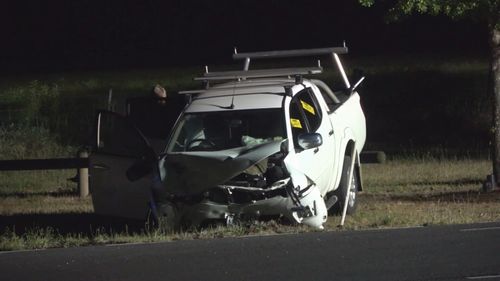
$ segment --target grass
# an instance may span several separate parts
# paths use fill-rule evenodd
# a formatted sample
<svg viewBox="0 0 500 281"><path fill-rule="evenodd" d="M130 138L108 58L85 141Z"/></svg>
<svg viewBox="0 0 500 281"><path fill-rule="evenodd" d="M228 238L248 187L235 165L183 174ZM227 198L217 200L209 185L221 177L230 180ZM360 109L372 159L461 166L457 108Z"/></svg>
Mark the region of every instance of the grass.
<svg viewBox="0 0 500 281"><path fill-rule="evenodd" d="M481 193L480 188L486 174L491 173L490 161L466 159L459 160L415 159L400 159L381 165L366 165L364 171L367 190L361 197L361 203L357 213L351 217L348 227L353 229L372 227L417 226L437 224L451 224L496 221L500 220L500 193Z"/></svg>
<svg viewBox="0 0 500 281"><path fill-rule="evenodd" d="M81 199L75 196L77 194L59 196L61 195L41 194L31 195L27 193L20 196L7 196L0 198L0 214L4 216L35 214L35 215L71 213L84 214L93 212L92 203L90 198L86 199Z"/></svg>
<svg viewBox="0 0 500 281"><path fill-rule="evenodd" d="M357 212L347 218L344 229L353 230L394 227L420 226L500 221L500 192L481 193L481 182L490 169L489 160L465 159L429 159L405 158L392 160L384 164L374 165L365 165L363 170L365 190L359 197L359 204ZM302 225L296 225L273 221L257 221L245 222L235 226L211 226L199 229L190 229L175 233L154 229L144 228L141 222L122 220L118 221L93 215L90 198L80 199L70 194L58 195L56 188L52 193L46 194L26 193L25 195L7 196L0 198L0 216L8 228L3 229L0 238L0 250L38 249L43 248L128 243L140 243L195 239L207 239L253 235L263 235L317 231ZM324 227L329 231L339 231L340 216L331 216ZM78 220L78 226L71 225Z"/></svg>
<svg viewBox="0 0 500 281"><path fill-rule="evenodd" d="M0 128L8 128L12 126L25 129L32 127L49 129L60 144L78 146L86 143L94 120L95 111L99 109L108 108L108 95L112 89L112 100L110 105L118 112L124 112L124 101L129 97L148 95L155 84L167 85L171 95L184 88L194 87L192 77L202 71L187 67L186 68L176 69L129 70L119 71L96 71L90 72L33 74L20 77L0 77ZM1 153L0 158L4 158Z"/></svg>
<svg viewBox="0 0 500 281"><path fill-rule="evenodd" d="M2 236L0 236L0 250L3 251L57 248L62 248L95 245L134 243L144 243L167 242L179 240L208 239L213 239L227 237L238 237L248 235L266 235L282 233L298 233L307 231L311 231L302 226L284 226L273 221L263 223L257 222L247 225L237 225L228 227L222 226L215 226L194 231L185 231L174 233L166 233L158 231L143 232L139 234L131 234L126 232L114 233L110 233L106 231L96 230L92 235L88 235L75 233L63 235L59 233L54 228L34 228L29 230L21 235L10 229L5 230Z"/></svg>
<svg viewBox="0 0 500 281"><path fill-rule="evenodd" d="M0 127L0 159L4 159L8 160L19 159L54 158L75 157L77 149L76 146L60 144L57 137L47 129L42 127L34 127L22 125L11 125ZM58 170L56 171L0 171L0 198L20 194L27 195L31 194L60 193L68 193L76 190L76 184L67 180L75 175L75 170ZM0 204L0 208L5 207Z"/></svg>

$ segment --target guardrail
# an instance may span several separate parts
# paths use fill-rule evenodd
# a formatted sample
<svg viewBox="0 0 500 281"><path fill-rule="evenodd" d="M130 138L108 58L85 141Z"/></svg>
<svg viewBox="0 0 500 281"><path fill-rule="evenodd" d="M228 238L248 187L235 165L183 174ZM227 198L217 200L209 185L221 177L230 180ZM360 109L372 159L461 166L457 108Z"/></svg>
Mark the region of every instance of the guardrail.
<svg viewBox="0 0 500 281"><path fill-rule="evenodd" d="M34 159L12 160L0 160L0 171L11 171L34 170L50 170L73 169L78 169L78 186L80 197L83 198L89 195L89 175L88 171L90 164L88 151L81 151L78 158L66 158L44 159ZM385 153L381 151L365 151L360 154L361 163L370 164L378 164L385 163L386 159Z"/></svg>
<svg viewBox="0 0 500 281"><path fill-rule="evenodd" d="M34 170L51 170L74 169L78 169L78 186L80 197L84 198L89 195L89 191L88 170L90 165L87 151L81 151L78 158L66 158L44 159L34 159L12 160L0 160L0 171L11 171Z"/></svg>

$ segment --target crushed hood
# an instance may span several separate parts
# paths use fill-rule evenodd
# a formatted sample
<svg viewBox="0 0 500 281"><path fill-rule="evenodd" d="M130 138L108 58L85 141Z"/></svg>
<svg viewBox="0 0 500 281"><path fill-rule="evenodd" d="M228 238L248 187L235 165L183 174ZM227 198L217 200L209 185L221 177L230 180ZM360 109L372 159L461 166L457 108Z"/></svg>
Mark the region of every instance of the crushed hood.
<svg viewBox="0 0 500 281"><path fill-rule="evenodd" d="M177 194L194 194L202 192L210 188L228 181L259 162L276 153L280 152L280 148L283 141L275 141L253 146L247 146L220 151L186 152L167 154L164 161L159 168L165 173L164 183L168 191Z"/></svg>

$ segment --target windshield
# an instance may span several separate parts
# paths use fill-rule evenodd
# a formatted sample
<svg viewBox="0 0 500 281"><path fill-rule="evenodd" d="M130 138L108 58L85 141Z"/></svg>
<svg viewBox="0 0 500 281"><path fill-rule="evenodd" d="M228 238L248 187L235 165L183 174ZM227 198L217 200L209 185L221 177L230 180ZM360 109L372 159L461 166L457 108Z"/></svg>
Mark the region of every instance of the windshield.
<svg viewBox="0 0 500 281"><path fill-rule="evenodd" d="M245 110L237 111L226 111L195 113L188 113L183 116L174 132L172 139L169 145L168 152L194 151L212 151L221 150L244 146L251 146L267 142L281 140L286 137L283 112L281 108L274 109Z"/></svg>

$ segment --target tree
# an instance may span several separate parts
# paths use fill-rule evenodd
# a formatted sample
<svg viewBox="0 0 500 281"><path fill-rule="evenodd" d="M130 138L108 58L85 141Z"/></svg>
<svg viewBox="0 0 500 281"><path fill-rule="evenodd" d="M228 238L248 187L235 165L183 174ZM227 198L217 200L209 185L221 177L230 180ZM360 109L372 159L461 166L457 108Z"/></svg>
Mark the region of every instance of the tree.
<svg viewBox="0 0 500 281"><path fill-rule="evenodd" d="M368 7L372 6L377 2L383 2L390 5L388 13L389 19L397 21L404 17L415 13L437 15L443 14L453 19L471 19L479 22L485 25L489 31L490 61L490 71L491 83L489 87L493 103L492 134L492 143L493 175L496 183L496 187L499 187L500 179L500 0L358 0L361 5Z"/></svg>

